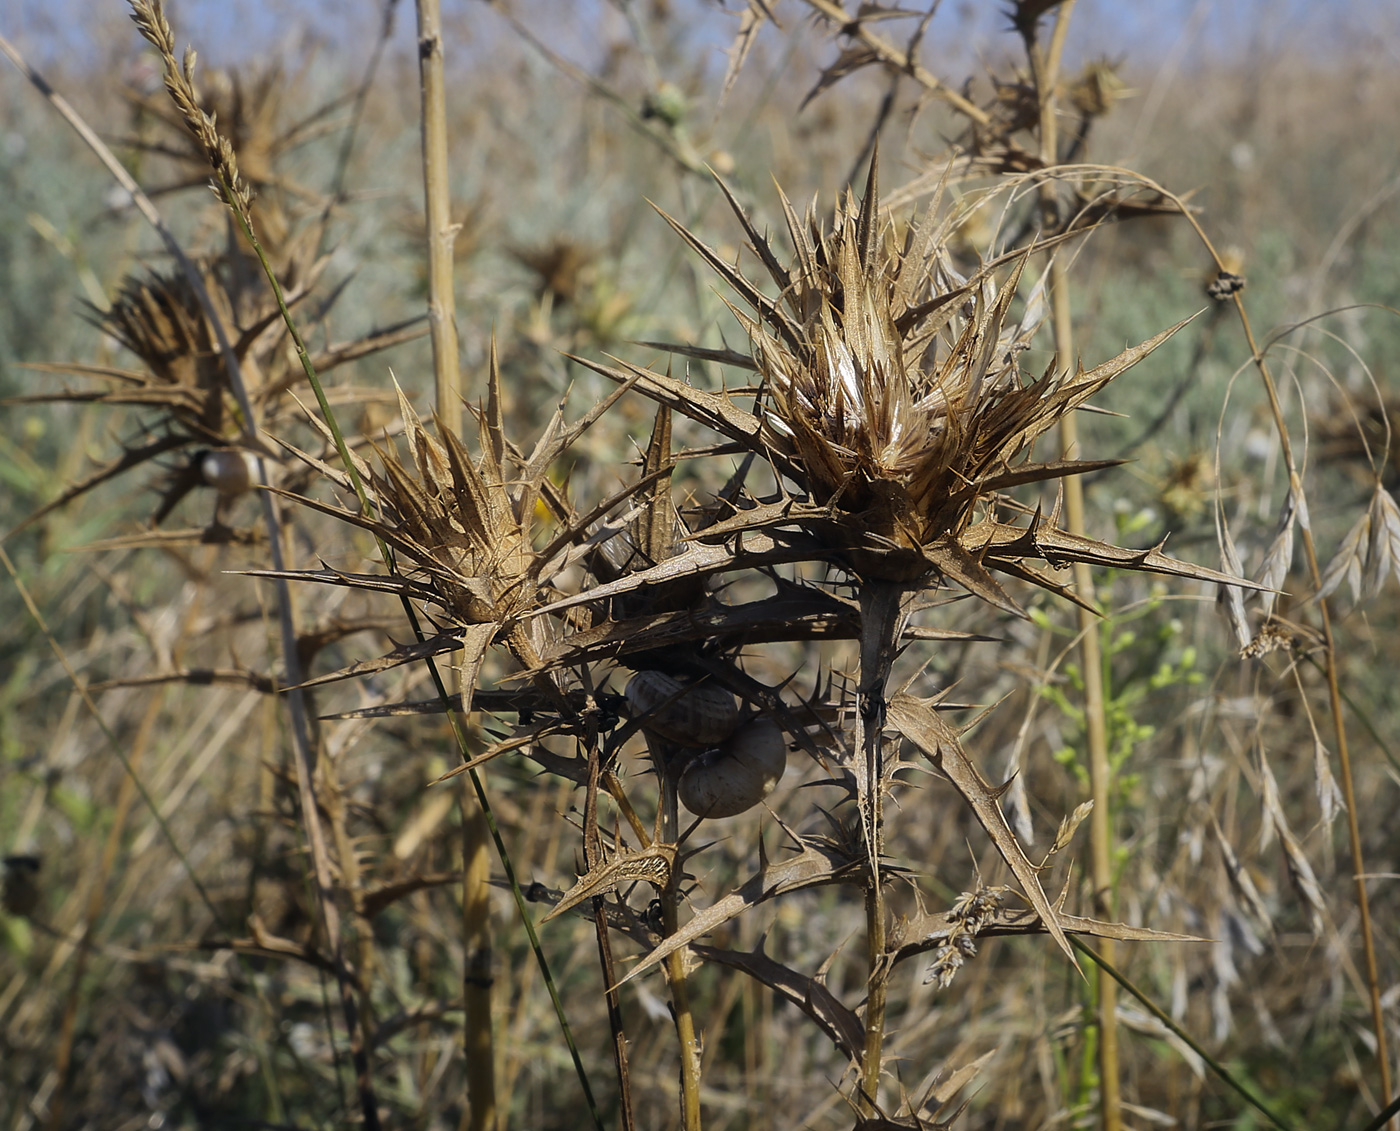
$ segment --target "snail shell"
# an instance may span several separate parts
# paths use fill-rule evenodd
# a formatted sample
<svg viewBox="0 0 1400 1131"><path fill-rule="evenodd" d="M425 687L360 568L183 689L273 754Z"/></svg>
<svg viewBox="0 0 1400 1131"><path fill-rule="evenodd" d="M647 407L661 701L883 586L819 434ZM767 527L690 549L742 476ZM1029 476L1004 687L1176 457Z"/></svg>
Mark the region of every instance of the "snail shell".
<svg viewBox="0 0 1400 1131"><path fill-rule="evenodd" d="M737 702L731 693L716 684L688 684L659 671L638 671L629 682L624 693L631 713L645 729L679 746L704 748L719 745L731 736L738 722L739 714Z"/></svg>
<svg viewBox="0 0 1400 1131"><path fill-rule="evenodd" d="M199 475L207 485L216 489L220 496L232 498L245 492L257 481L258 473L256 458L249 452L228 448L205 450L197 455Z"/></svg>
<svg viewBox="0 0 1400 1131"><path fill-rule="evenodd" d="M677 787L679 799L692 814L705 818L721 818L739 814L756 805L772 792L786 768L787 742L782 729L769 719L757 718L740 728L724 743L696 755L682 772Z"/></svg>

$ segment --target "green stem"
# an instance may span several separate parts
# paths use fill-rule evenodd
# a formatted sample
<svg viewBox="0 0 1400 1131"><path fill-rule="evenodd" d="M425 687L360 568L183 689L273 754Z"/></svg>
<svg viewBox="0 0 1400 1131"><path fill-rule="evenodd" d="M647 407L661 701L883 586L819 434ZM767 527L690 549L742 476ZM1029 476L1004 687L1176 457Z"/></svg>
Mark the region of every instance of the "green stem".
<svg viewBox="0 0 1400 1131"><path fill-rule="evenodd" d="M1112 776L1108 747L1104 667L1097 615L1082 607L1078 611L1084 679L1084 709L1091 798L1094 806L1090 818L1091 874L1095 914L1106 921L1114 920L1113 837L1110 808ZM1037 39L1034 24L1025 30L1025 47L1032 67L1038 102L1040 156L1048 168L1060 163L1056 92L1061 61L1075 0L1066 0L1057 10L1049 44L1043 48ZM1115 984L1100 972L1095 985L1096 1037L1094 1043L1098 1068L1100 1121L1104 1131L1121 1131L1121 1090ZM1063 370L1071 370L1075 362L1070 293L1064 260L1054 257L1048 267L1056 359ZM1083 482L1073 475L1063 482L1066 530L1081 537L1086 534ZM1086 602L1095 603L1094 580L1087 564L1077 561L1073 567L1074 589ZM1060 420L1060 435L1063 458L1073 458L1077 445L1077 425L1072 413ZM1053 213L1058 210L1054 181L1045 181L1041 190L1044 207ZM1114 940L1102 940L1108 960L1114 958Z"/></svg>
<svg viewBox="0 0 1400 1131"><path fill-rule="evenodd" d="M682 1114L684 1131L701 1131L702 1122L700 1098L701 1058L685 967L685 947L667 956L664 963L671 996L680 1054L680 1073L682 1097ZM675 844L679 835L678 797L674 776L668 771L667 758L652 751L657 774L662 784L660 843ZM669 937L677 932L681 885L684 870L678 852L676 865L660 895L664 933Z"/></svg>

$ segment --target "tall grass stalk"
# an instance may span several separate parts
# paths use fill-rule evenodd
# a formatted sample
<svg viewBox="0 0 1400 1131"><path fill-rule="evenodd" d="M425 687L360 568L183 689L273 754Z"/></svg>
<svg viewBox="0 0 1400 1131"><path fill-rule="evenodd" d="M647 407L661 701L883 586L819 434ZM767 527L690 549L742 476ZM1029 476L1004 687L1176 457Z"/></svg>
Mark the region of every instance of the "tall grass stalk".
<svg viewBox="0 0 1400 1131"><path fill-rule="evenodd" d="M138 27L160 52L166 67L167 87L190 129L204 147L226 205L260 263L351 482L366 513L371 509L360 477L278 281L252 227L249 189L240 177L232 147L218 135L209 117L200 109L192 84L193 52L187 53L183 70L175 62L173 37L158 0L131 0ZM303 812L317 865L317 891L335 958L365 1127L379 1127L378 1110L367 1055L367 1033L353 997L354 984L341 956L342 943L338 915L330 898L330 870L311 780L311 759L302 694L295 684L287 693L293 709L294 731L300 731L303 756L297 761ZM470 772L472 783L539 962L594 1123L599 1124L599 1115L579 1055L502 840L494 822L478 774ZM300 681L288 599L282 606L284 660L297 685ZM277 546L274 501L270 492L262 495L265 513L270 516L274 569L279 592L286 590L285 572ZM449 702L448 693L430 657L427 666L444 705ZM454 714L448 711L460 751L467 758L466 735ZM404 606L416 636L423 639L416 616L405 599ZM249 422L253 417L244 391L239 398ZM379 549L392 569L388 547L381 541ZM242 386L233 367L229 377L236 390ZM236 363L230 349L224 355Z"/></svg>
<svg viewBox="0 0 1400 1131"><path fill-rule="evenodd" d="M1360 929L1380 1092L1387 1102L1394 1096L1379 972L1347 730L1330 599L1325 596L1316 602L1322 631L1324 666L1332 728L1340 769L1354 885L1360 920ZM1302 481L1275 380L1266 353L1257 340L1241 292L1235 290L1231 298L1265 394L1296 508L1309 577L1314 592L1321 592L1322 576ZM1176 203L1220 273L1228 271L1226 261L1195 216L1175 194L1144 177L1142 182Z"/></svg>
<svg viewBox="0 0 1400 1131"><path fill-rule="evenodd" d="M429 319L433 349L436 411L449 430L459 433L461 421L461 395L459 348L455 308L453 250L458 228L451 221L450 196L450 163L448 142L444 52L440 0L416 0L421 97L423 176L426 208Z"/></svg>
<svg viewBox="0 0 1400 1131"><path fill-rule="evenodd" d="M1111 781L1099 615L1088 606L1097 606L1093 576L1087 563L1077 562L1072 567L1075 590L1085 603L1076 608L1084 686L1085 741L1090 783L1090 873L1094 913L1104 921L1115 921ZM1075 0L1065 0L1056 8L1048 46L1041 46L1034 21L1023 29L1038 101L1040 156L1048 169L1060 164L1057 92L1060 68ZM1099 1082L1100 1122L1105 1131L1118 1131L1122 1128L1117 1016L1117 985L1102 967L1095 968L1096 1054ZM1070 371L1075 364L1071 292L1064 258L1054 253L1047 268L1055 354L1060 365ZM1081 537L1087 534L1083 482L1073 476L1064 482L1065 529ZM1075 414L1066 414L1058 424L1062 459L1078 457L1078 432ZM1058 185L1048 178L1040 190L1050 224L1058 219ZM1099 943L1106 961L1115 958L1115 940L1108 938Z"/></svg>
<svg viewBox="0 0 1400 1131"><path fill-rule="evenodd" d="M1322 630L1329 705L1342 780L1349 845L1358 909L1380 1092L1385 1103L1394 1097L1386 1033L1386 1025L1370 905L1353 774L1337 662L1337 648L1329 599L1325 596L1317 602ZM1265 389L1288 475L1290 490L1306 511L1302 484L1275 383L1266 356L1257 343L1240 293L1232 297L1254 362ZM1314 592L1321 591L1321 571L1310 521L1300 521L1305 556ZM1207 244L1222 272L1226 267L1208 240Z"/></svg>
<svg viewBox="0 0 1400 1131"><path fill-rule="evenodd" d="M460 433L462 418L462 395L454 284L454 246L457 230L451 221L450 174L444 52L440 0L416 0L421 100L421 133L428 275L428 310L433 356L435 411L442 426ZM486 1131L498 1123L492 1014L493 951L489 917L489 829L484 815L466 795L462 800L462 918L465 954L463 980L466 1019L464 1037L469 1096L465 1127L473 1131ZM471 691L458 680L457 692L465 700Z"/></svg>

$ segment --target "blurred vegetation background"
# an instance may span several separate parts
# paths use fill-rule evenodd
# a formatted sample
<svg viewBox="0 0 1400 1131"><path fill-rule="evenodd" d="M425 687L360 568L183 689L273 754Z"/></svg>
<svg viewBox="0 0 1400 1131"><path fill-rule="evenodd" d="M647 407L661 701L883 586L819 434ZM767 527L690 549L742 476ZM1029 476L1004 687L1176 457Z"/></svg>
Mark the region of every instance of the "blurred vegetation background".
<svg viewBox="0 0 1400 1131"><path fill-rule="evenodd" d="M650 206L653 201L733 260L741 238L704 166L715 168L770 229L781 225L773 179L799 204L858 183L876 116L886 197L925 171L953 129L946 108L870 69L808 97L840 47L794 5L760 36L732 91L720 91L741 5L682 0L564 3L446 5L457 309L468 398L477 398L494 334L514 435L532 437L563 397L580 413L607 384L565 355L667 363L646 341L744 344L712 281ZM0 1116L6 1127L332 1127L352 1118L325 985L314 969L270 955L233 958L113 752L8 576L0 587L0 843L10 857L0 929ZM1275 347L1291 433L1305 454L1313 530L1328 559L1370 499L1374 464L1395 487L1393 359L1400 355L1399 12L1390 3L1171 3L1143 11L1084 0L1072 26L1065 74L1111 69L1115 99L1086 142L1086 160L1134 169L1189 197L1205 230L1238 264L1252 321ZM1110 576L1109 662L1123 918L1211 938L1208 944L1119 947L1128 975L1297 1127L1360 1127L1377 1107L1345 834L1301 698L1321 697L1310 662L1241 663L1210 595ZM144 525L177 468L148 465L98 487L4 542L47 625L86 685L152 679L99 692L101 713L236 935L253 913L272 937L298 939L309 929L305 866L289 807L278 705L245 679L154 683L165 672L275 669L259 582L227 573L259 564L239 545L120 546ZM315 350L416 318L426 298L413 11L403 4L172 4L178 39L195 44L244 166L268 171L264 199L295 229L332 199L350 121L358 129L326 227L321 293L340 292L316 323ZM1251 570L1270 543L1287 488L1276 439L1239 330L1214 307L1095 402L1110 412L1081 419L1083 452L1133 461L1087 479L1091 533L1217 566L1216 498ZM127 276L171 266L120 190L13 68L0 69L0 398L19 398L82 382L26 363L132 363L97 322ZM1092 1083L1084 984L1040 939L992 940L950 991L903 985L896 1027L921 1068L981 1066L961 1127L1088 1126ZM0 28L96 126L195 250L218 250L229 236L196 171L175 152L158 70L118 3L5 1ZM1012 648L965 646L932 657L930 678L969 703L1005 702L979 734L991 778L1020 765L1017 819L1042 851L1083 793L1070 609L1042 602L1032 624L999 623ZM459 920L450 885L411 891L374 920L382 1043L373 1053L388 1126L450 1128L463 1119ZM832 1086L842 1067L777 996L708 967L700 974L709 1124L732 1128L849 1126L854 1118ZM455 760L444 726L399 717L378 725L326 723L344 805L377 882L453 874L459 819L450 789L424 787ZM1342 660L1392 1050L1400 1044L1400 865L1397 607L1390 583L1362 603L1345 590ZM1162 215L1107 227L1073 256L1075 335L1089 365L1200 311L1214 267L1182 220ZM0 410L0 531L9 531L139 434L139 411L14 402ZM504 926L495 953L501 1078L510 1127L580 1127L573 1077L529 953ZM1125 1000L1125 1092L1131 1126L1262 1126L1162 1025ZM520 757L493 766L493 794L522 876L566 889L580 866L562 832L572 795ZM982 96L1015 51L998 4L940 9L921 48L926 67ZM824 887L728 939L815 968L861 927L855 904ZM927 861L933 887L952 900L987 859L964 815L934 804L892 816L903 857ZM629 1000L641 1126L676 1126L674 1050L666 1004L643 980ZM600 1092L611 1082L599 981L584 924L560 920L545 940ZM432 360L422 337L345 365L334 375L369 434L388 420L389 369L425 411ZM629 399L574 452L573 483L614 487L652 428L649 407ZM375 654L376 644L336 633L371 608L350 596L315 613L325 640L318 671ZM1263 795L1281 798L1326 902L1298 895ZM170 527L250 523L254 504L195 491L176 505ZM328 525L295 551L305 565L365 557L357 535ZM415 696L408 676L321 698L323 712ZM389 14L393 23L359 115L354 100ZM720 368L694 362L695 383L719 385ZM1285 597L1281 615L1305 621L1308 608ZM703 877L718 894L738 872Z"/></svg>

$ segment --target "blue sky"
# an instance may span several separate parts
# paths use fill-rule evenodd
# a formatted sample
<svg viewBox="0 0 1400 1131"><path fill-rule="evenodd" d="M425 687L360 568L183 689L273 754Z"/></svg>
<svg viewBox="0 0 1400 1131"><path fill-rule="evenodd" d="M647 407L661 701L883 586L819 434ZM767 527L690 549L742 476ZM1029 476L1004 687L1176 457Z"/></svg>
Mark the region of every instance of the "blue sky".
<svg viewBox="0 0 1400 1131"><path fill-rule="evenodd" d="M1391 0L1080 0L1074 19L1073 45L1081 54L1110 53L1134 65L1151 68L1188 40L1191 55L1247 60L1251 53L1293 47L1315 52L1345 51L1352 45L1390 42L1389 54L1400 66L1400 5ZM179 39L195 42L204 58L213 63L233 63L280 40L299 39L306 33L330 47L352 51L367 44L377 26L383 0L168 0L167 9ZM96 60L95 43L121 33L124 0L0 0L0 31L40 62ZM994 48L1008 0L944 0L930 33L931 44L940 32L971 54ZM615 6L607 0L513 0L513 6L535 24L566 24L582 51L600 23L616 23ZM449 19L480 43L492 40L502 23L480 0L443 0ZM678 9L709 9L705 25L720 41L731 23L715 10L717 0L672 0ZM414 6L410 0L398 0L396 46L410 52L413 38ZM783 0L778 15L798 19L805 8L794 0ZM727 0L730 11L737 11L743 0Z"/></svg>

